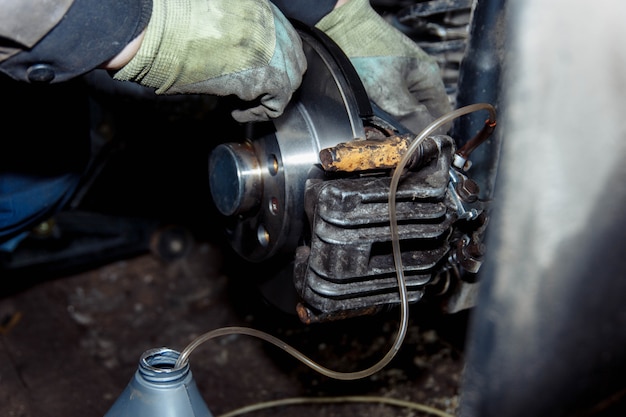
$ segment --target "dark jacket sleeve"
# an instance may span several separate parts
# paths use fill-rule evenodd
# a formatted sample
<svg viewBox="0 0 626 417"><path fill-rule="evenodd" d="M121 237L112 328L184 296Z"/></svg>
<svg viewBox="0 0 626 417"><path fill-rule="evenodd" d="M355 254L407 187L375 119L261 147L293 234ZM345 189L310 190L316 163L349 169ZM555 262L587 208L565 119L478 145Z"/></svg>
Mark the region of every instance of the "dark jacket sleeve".
<svg viewBox="0 0 626 417"><path fill-rule="evenodd" d="M327 14L331 11L338 0L271 0L283 13L286 17L300 21L310 26L313 26Z"/></svg>
<svg viewBox="0 0 626 417"><path fill-rule="evenodd" d="M17 21L22 20L17 27L38 27L39 31L29 35L28 39L18 36L23 30L13 30L14 36L0 35L0 71L18 81L49 83L69 80L92 70L116 55L146 27L152 8L152 0L74 0L58 22L47 20L45 14L17 14L12 6L9 11L0 10L5 18L10 15ZM51 2L38 1L42 4ZM49 29L42 32L41 28Z"/></svg>
<svg viewBox="0 0 626 417"><path fill-rule="evenodd" d="M0 23L7 21L15 22L12 26L4 25L5 30L0 30L0 71L17 80L36 83L51 83L65 81L91 71L116 55L146 27L152 7L152 0L72 0L59 0L51 11L36 14L27 12L52 3L39 0L28 0L29 7L11 7L10 11L0 9ZM337 0L271 0L287 17L298 20L312 26L333 9Z"/></svg>

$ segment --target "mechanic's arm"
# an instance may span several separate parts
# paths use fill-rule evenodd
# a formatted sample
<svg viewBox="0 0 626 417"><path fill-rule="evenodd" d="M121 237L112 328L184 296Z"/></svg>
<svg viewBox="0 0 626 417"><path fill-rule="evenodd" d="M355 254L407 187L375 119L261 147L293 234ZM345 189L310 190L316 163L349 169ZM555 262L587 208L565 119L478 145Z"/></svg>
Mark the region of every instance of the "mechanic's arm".
<svg viewBox="0 0 626 417"><path fill-rule="evenodd" d="M120 69L130 62L131 60L137 53L145 36L145 29L140 34L129 43L115 56L109 60L100 65L99 68L109 70L115 71Z"/></svg>
<svg viewBox="0 0 626 417"><path fill-rule="evenodd" d="M53 0L5 0L0 3L0 72L16 80L31 83L47 84L68 81L92 70L118 53L144 30L150 17L152 6L151 0Z"/></svg>
<svg viewBox="0 0 626 417"><path fill-rule="evenodd" d="M125 63L113 76L118 80L130 80L155 89L158 94L191 94L236 95L246 102L247 108L233 111L233 117L240 122L267 120L279 116L283 111L294 91L299 87L306 65L300 38L281 12L267 0L153 0L152 16L134 56L126 63L127 57L133 55L132 44L128 55L106 63L105 67L116 68Z"/></svg>
<svg viewBox="0 0 626 417"><path fill-rule="evenodd" d="M48 83L65 81L99 67L116 71L113 78L124 81L132 81L155 89L158 94L194 94L235 95L246 101L245 108L233 112L233 117L241 122L265 120L280 115L300 83L307 65L299 36L281 12L267 0L141 0L129 1L107 0L58 0L72 5L48 32L35 44L22 44L20 37L11 37L7 43L0 37L0 70L15 79L30 82ZM29 10L25 7L13 7L12 2L1 12L0 22L10 21L15 9ZM21 14L22 23L39 24L26 13ZM48 2L40 0L23 0L33 6ZM0 28L0 35L6 31Z"/></svg>

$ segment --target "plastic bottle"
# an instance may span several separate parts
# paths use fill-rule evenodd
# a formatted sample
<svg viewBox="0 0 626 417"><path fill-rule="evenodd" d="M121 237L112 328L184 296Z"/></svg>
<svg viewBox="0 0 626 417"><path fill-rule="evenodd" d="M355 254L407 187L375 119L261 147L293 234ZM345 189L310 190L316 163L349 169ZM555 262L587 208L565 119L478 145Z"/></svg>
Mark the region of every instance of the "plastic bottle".
<svg viewBox="0 0 626 417"><path fill-rule="evenodd" d="M156 348L145 351L140 358L138 368L128 385L113 405L105 415L105 417L213 417L201 395L195 383L188 363L180 367L174 367L180 353L168 348Z"/></svg>

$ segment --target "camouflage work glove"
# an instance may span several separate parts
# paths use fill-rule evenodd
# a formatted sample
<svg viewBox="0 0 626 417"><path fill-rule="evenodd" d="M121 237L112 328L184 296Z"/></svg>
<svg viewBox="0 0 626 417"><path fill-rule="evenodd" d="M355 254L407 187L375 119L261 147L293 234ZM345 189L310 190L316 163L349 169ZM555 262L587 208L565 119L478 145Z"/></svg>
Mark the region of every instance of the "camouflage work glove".
<svg viewBox="0 0 626 417"><path fill-rule="evenodd" d="M139 50L130 62L113 75L115 79L135 81L142 85L155 88L157 94L207 94L223 96L234 94L249 103L251 107L233 111L232 115L238 122L261 121L277 117L283 112L294 91L299 87L306 67L306 62L300 38L294 29L278 9L266 0L154 0L152 14Z"/></svg>
<svg viewBox="0 0 626 417"><path fill-rule="evenodd" d="M444 86L439 67L435 60L410 39L383 19L370 5L369 0L350 0L349 2L335 9L319 21L315 26L334 40L350 59L360 77L371 100L388 113L394 116L408 128L417 133L432 121L451 110L451 105Z"/></svg>

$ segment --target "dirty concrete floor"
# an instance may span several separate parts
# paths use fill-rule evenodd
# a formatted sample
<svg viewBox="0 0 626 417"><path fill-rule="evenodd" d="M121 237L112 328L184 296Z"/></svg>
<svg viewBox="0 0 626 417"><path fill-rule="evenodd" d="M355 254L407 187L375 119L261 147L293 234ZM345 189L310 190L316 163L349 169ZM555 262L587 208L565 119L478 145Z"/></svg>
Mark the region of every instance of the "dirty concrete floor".
<svg viewBox="0 0 626 417"><path fill-rule="evenodd" d="M166 346L180 351L197 336L222 326L243 325L261 329L281 338L328 368L344 371L362 370L380 359L390 347L397 329L400 314L394 309L378 315L319 325L304 325L294 316L264 301L255 282L267 272L257 267L246 273L221 241L220 218L215 215L207 188L207 154L221 140L235 140L242 135L230 117L228 103L205 97L145 99L142 92L118 92L116 86L91 81L90 98L92 147L99 150L94 162L105 161L75 205L79 210L109 216L105 229L118 227L116 217L140 220L125 223L139 227L145 219L148 232L155 223L180 225L193 232L194 242L187 256L172 260L148 251L146 245L136 242L120 251L91 262L79 250L109 236L96 234L106 221L98 218L77 235L77 255L67 257L53 267L35 269L17 278L0 269L0 417L76 417L103 416L135 372L140 355L149 348ZM246 336L231 336L207 342L191 354L191 369L203 397L215 416L257 402L295 396L377 395L421 402L452 413L457 409L459 381L463 364L463 344L468 313L444 317L424 305L413 305L407 339L395 359L383 371L363 380L344 382L323 377L275 347ZM378 405L353 404L288 407L254 413L259 416L421 415L414 411ZM28 137L44 139L69 137L68 126L79 125L80 117L61 106L49 105L62 113L53 115L60 131L50 131L50 124L27 121L19 125L44 128ZM53 162L64 163L62 148ZM84 132L77 128L76 141L84 140ZM55 104L59 91L46 98ZM15 117L33 112L16 111Z"/></svg>
<svg viewBox="0 0 626 417"><path fill-rule="evenodd" d="M199 334L224 326L241 325L262 329L285 340L321 364L336 370L351 371L365 368L382 357L393 340L398 325L398 310L393 310L373 316L319 325L304 325L294 316L274 308L259 295L251 277L229 277L228 259L219 244L196 240L188 256L167 262L150 253L123 259L77 273L36 283L18 292L5 292L0 301L0 415L7 417L73 417L102 416L127 384L136 369L139 356L149 348L166 346L180 351ZM237 408L259 402L297 396L375 395L420 402L454 414L458 404L458 387L463 364L463 343L467 314L437 315L427 306L413 305L411 309L411 322L406 341L396 358L382 371L364 380L344 382L321 376L273 346L247 336L231 336L209 341L193 351L190 360L192 371L201 393L215 416ZM373 404L320 404L279 408L250 414L257 416L341 416L354 415L419 416L419 412Z"/></svg>

